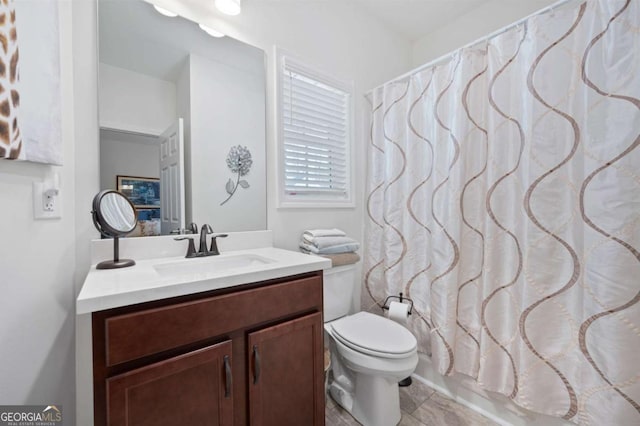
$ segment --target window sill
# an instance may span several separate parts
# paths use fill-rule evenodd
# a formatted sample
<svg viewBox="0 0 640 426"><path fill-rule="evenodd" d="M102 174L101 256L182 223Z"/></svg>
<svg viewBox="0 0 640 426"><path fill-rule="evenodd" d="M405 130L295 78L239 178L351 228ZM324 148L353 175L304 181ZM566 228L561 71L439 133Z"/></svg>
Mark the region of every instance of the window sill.
<svg viewBox="0 0 640 426"><path fill-rule="evenodd" d="M346 209L355 209L355 203L350 201L346 202L325 201L319 200L310 200L308 201L284 201L278 203L277 209Z"/></svg>

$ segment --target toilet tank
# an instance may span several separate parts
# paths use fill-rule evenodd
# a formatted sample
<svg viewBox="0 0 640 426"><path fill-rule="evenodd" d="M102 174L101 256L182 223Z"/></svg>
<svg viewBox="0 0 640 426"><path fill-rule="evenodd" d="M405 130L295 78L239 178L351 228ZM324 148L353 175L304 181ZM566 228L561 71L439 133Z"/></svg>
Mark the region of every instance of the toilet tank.
<svg viewBox="0 0 640 426"><path fill-rule="evenodd" d="M353 295L356 282L355 277L355 265L345 265L324 270L323 289L324 321L327 322L349 314L352 304Z"/></svg>

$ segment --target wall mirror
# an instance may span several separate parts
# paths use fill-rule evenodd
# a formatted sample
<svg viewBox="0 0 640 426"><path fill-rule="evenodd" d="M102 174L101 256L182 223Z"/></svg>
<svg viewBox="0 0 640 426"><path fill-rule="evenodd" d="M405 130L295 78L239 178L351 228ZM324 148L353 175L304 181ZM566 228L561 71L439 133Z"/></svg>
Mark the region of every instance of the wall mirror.
<svg viewBox="0 0 640 426"><path fill-rule="evenodd" d="M100 190L115 189L126 195L136 207L139 226L130 236L165 235L187 227L192 222L210 224L217 232L259 230L266 229L265 89L265 55L262 50L228 37L213 37L196 23L180 17L169 17L159 14L152 5L142 0L98 0L100 165Z"/></svg>

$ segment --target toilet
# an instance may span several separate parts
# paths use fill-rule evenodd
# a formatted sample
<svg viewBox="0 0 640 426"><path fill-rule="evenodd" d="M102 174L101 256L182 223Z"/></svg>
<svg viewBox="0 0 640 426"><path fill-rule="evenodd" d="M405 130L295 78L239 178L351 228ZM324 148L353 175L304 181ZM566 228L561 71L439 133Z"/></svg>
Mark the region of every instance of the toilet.
<svg viewBox="0 0 640 426"><path fill-rule="evenodd" d="M415 337L406 327L384 317L366 312L359 312L348 316L351 311L355 279L355 265L346 265L324 271L324 327L331 354L331 371L328 390L332 398L364 426L390 426L397 425L401 418L398 382L412 374L418 364L417 343Z"/></svg>

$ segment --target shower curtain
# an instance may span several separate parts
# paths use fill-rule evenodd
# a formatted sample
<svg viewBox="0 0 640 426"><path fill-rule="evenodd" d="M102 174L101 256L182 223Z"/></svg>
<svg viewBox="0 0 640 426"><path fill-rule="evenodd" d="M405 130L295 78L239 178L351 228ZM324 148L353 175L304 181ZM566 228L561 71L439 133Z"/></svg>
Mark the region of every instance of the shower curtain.
<svg viewBox="0 0 640 426"><path fill-rule="evenodd" d="M416 303L408 325L419 341L419 351L430 355L441 375L460 373L473 377L482 388L506 395L522 407L585 425L640 425L640 91L640 0L591 0L535 16L485 42L455 52L449 59L373 90L368 158L363 308L378 312L386 296L402 292Z"/></svg>

